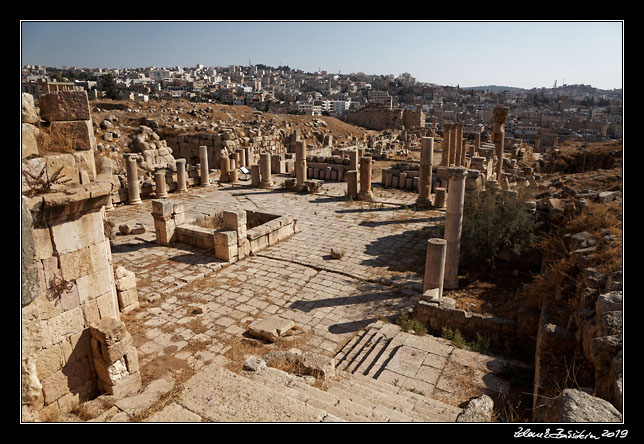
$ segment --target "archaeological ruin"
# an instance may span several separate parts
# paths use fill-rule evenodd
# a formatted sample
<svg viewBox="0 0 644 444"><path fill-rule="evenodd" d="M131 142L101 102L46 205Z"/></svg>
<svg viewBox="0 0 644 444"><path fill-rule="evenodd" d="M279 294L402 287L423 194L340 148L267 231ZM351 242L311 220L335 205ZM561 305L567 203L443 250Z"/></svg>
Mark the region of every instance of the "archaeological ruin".
<svg viewBox="0 0 644 444"><path fill-rule="evenodd" d="M622 139L606 142L559 141L551 147L507 137L504 128L511 109L497 105L488 126L474 132L458 118L427 122L424 112L375 106L355 111L347 119L262 113L247 107L174 100L141 102L90 99L84 90L22 95L21 272L21 422L243 422L616 423L623 422Z"/></svg>

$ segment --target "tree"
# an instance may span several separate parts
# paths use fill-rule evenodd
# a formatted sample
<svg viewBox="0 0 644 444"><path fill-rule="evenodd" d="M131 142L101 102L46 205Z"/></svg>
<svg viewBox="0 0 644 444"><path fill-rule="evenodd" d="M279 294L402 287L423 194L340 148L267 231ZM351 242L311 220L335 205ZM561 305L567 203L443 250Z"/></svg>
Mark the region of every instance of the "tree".
<svg viewBox="0 0 644 444"><path fill-rule="evenodd" d="M527 205L517 197L509 194L493 194L486 192L469 192L465 198L464 215L461 240L461 251L465 262L476 263L483 263L487 261L494 265L495 259L503 249L508 249L513 253L519 255L534 244L537 224L533 216L528 211Z"/></svg>
<svg viewBox="0 0 644 444"><path fill-rule="evenodd" d="M106 97L112 99L119 99L120 97L119 92L112 74L107 74L101 77L102 90L105 92Z"/></svg>

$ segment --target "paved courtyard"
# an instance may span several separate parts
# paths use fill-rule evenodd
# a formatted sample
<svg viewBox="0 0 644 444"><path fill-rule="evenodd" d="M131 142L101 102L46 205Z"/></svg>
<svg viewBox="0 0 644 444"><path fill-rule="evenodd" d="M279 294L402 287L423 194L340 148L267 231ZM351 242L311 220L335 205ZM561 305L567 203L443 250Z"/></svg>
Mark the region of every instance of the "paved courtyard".
<svg viewBox="0 0 644 444"><path fill-rule="evenodd" d="M421 293L426 239L440 234L444 211L414 211L415 193L374 187L375 202L370 203L346 200L346 183L326 183L321 194L307 195L283 191L279 186L282 177L274 177L278 186L272 191L251 188L246 184L192 188L185 194L169 194L168 199L185 203L186 220L226 208L262 210L275 214L288 214L297 220L298 232L288 239L233 264L228 264L216 258L213 253L180 243L164 246L156 244L150 199L139 205L122 205L107 213L107 218L116 225L142 223L148 231L139 235L117 235L112 244L113 263L136 273L140 308L122 316L135 340L144 377L155 378L169 371L172 377L187 376L204 366L222 360L254 319L267 316L277 316L293 320L300 335L296 346L302 350L332 356L360 330L379 319L395 317L414 308ZM330 249L345 251L341 259L332 259Z"/></svg>

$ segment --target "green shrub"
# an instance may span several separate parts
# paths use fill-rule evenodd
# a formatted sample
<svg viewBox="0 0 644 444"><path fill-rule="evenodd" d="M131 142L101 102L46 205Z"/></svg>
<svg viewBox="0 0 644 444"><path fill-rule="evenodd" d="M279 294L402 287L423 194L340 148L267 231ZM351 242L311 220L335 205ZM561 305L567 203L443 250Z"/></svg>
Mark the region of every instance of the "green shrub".
<svg viewBox="0 0 644 444"><path fill-rule="evenodd" d="M535 243L535 232L537 224L533 216L528 210L527 205L520 199L512 195L500 194L495 195L485 192L470 192L465 196L464 213L460 248L463 260L467 263L481 263L490 262L494 266L494 260L505 247L518 256Z"/></svg>

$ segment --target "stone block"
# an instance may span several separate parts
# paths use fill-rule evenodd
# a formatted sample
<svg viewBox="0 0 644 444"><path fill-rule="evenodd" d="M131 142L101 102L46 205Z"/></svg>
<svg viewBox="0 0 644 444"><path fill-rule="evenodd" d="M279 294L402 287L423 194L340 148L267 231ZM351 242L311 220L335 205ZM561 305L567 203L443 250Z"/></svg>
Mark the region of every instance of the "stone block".
<svg viewBox="0 0 644 444"><path fill-rule="evenodd" d="M96 180L97 173L94 154L94 150L79 151L74 153L74 155L79 172L85 171L92 182Z"/></svg>
<svg viewBox="0 0 644 444"><path fill-rule="evenodd" d="M92 300L112 291L113 287L113 276L110 267L107 266L93 273L79 277L76 281L78 288L80 303L83 304L90 300Z"/></svg>
<svg viewBox="0 0 644 444"><path fill-rule="evenodd" d="M61 345L59 344L55 344L50 347L40 350L36 355L36 366L38 377L41 381L47 378L51 375L62 369L64 362L64 357Z"/></svg>
<svg viewBox="0 0 644 444"><path fill-rule="evenodd" d="M58 141L63 146L69 149L78 150L92 150L96 149L96 141L91 120L80 121L62 121L52 122L50 126L50 135L53 141Z"/></svg>
<svg viewBox="0 0 644 444"><path fill-rule="evenodd" d="M57 189L63 186L75 185L80 183L80 180L75 158L72 154L59 154L45 157L47 172L47 176L50 181L57 176L56 180L53 181L52 189Z"/></svg>
<svg viewBox="0 0 644 444"><path fill-rule="evenodd" d="M236 229L241 226L247 224L247 218L245 210L224 210L223 213L223 221L224 227L232 229Z"/></svg>
<svg viewBox="0 0 644 444"><path fill-rule="evenodd" d="M53 317L46 321L47 333L52 344L55 344L61 342L71 335L78 333L85 328L84 321L83 311L78 306L70 310L63 312L58 315Z"/></svg>
<svg viewBox="0 0 644 444"><path fill-rule="evenodd" d="M67 281L71 281L90 274L97 272L102 269L108 267L108 259L105 241L65 254L59 255L60 266L63 279Z"/></svg>
<svg viewBox="0 0 644 444"><path fill-rule="evenodd" d="M151 201L152 205L152 215L172 216L174 209L174 202L166 200L155 199Z"/></svg>
<svg viewBox="0 0 644 444"><path fill-rule="evenodd" d="M226 246L230 246L237 245L237 232L230 230L222 230L220 231L215 231L214 234L215 245Z"/></svg>
<svg viewBox="0 0 644 444"><path fill-rule="evenodd" d="M118 291L124 291L136 288L136 277L134 272L129 271L125 270L125 273L122 273L122 276L115 278L115 284Z"/></svg>
<svg viewBox="0 0 644 444"><path fill-rule="evenodd" d="M21 141L22 147L22 157L23 159L33 155L37 156L39 153L38 148L37 137L40 132L38 128L33 125L29 123L22 123L22 137Z"/></svg>
<svg viewBox="0 0 644 444"><path fill-rule="evenodd" d="M90 325L90 330L91 336L101 343L107 346L111 346L128 338L128 333L125 324L120 320L107 318L101 320L98 322Z"/></svg>
<svg viewBox="0 0 644 444"><path fill-rule="evenodd" d="M294 327L294 322L290 320L276 317L269 317L271 318L258 319L252 322L249 326L249 332L252 336L264 339L270 342L273 342L282 336L292 328Z"/></svg>
<svg viewBox="0 0 644 444"><path fill-rule="evenodd" d="M90 110L87 93L84 89L79 91L64 91L44 94L39 98L40 112L41 119L51 122L58 121L91 120Z"/></svg>
<svg viewBox="0 0 644 444"><path fill-rule="evenodd" d="M221 259L229 262L238 259L238 247L236 243L228 246L219 244L215 244L215 256L219 259Z"/></svg>
<svg viewBox="0 0 644 444"><path fill-rule="evenodd" d="M118 295L119 307L122 313L127 313L139 307L138 297L138 293L136 288L132 288L127 290L122 291L118 291Z"/></svg>
<svg viewBox="0 0 644 444"><path fill-rule="evenodd" d="M83 215L73 222L54 225L51 228L52 237L56 252L60 255L78 250L88 246L97 244L105 241L103 226L103 221L100 212L94 212Z"/></svg>

